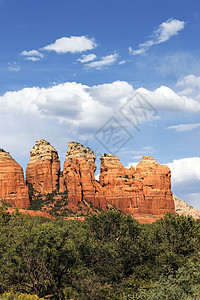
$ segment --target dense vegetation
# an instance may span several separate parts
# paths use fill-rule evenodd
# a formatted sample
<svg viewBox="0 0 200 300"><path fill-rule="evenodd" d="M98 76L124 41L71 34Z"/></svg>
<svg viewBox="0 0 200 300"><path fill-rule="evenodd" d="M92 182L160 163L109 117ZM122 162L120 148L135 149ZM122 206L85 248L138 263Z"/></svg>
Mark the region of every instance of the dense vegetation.
<svg viewBox="0 0 200 300"><path fill-rule="evenodd" d="M13 215L8 214L4 208L0 207L0 291L1 299L37 299L36 296L46 299L144 299L200 299L200 257L199 253L200 245L200 225L193 218L175 215L169 213L153 224L142 225L130 217L114 211L102 212L97 215L89 216L86 221L68 221L60 219L53 221L38 217L32 217L28 215L23 215L16 211ZM30 294L27 298L22 294ZM11 295L19 295L15 297Z"/></svg>

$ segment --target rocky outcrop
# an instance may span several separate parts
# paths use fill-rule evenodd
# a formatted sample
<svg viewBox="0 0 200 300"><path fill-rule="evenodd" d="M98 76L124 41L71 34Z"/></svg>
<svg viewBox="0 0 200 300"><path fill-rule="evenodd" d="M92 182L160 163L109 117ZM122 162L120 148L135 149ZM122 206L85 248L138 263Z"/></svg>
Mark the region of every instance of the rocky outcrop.
<svg viewBox="0 0 200 300"><path fill-rule="evenodd" d="M189 215L193 217L195 219L200 219L200 211L199 211L195 208L187 203L183 200L179 199L176 195L173 195L173 197L175 205L175 212L178 214L187 216Z"/></svg>
<svg viewBox="0 0 200 300"><path fill-rule="evenodd" d="M125 213L138 217L153 216L153 218L159 218L169 211L174 212L174 201L172 197L171 186L171 174L169 168L158 164L155 159L149 156L144 156L137 166L136 171L134 167L127 169L123 167L118 157L110 154L104 154L101 158L101 162L99 182L95 181L94 173L96 169L94 152L80 144L72 141L68 146L60 187L60 192L64 192L66 188L68 191L68 200L76 204L84 200L91 202L92 204L105 210L111 205Z"/></svg>
<svg viewBox="0 0 200 300"><path fill-rule="evenodd" d="M46 204L45 195L52 193L46 197L54 197L53 205L57 201L63 205L67 205L72 209L79 209L82 204L84 208L88 205L95 209L97 207L106 210L113 207L133 216L139 221L148 223L152 222L161 217L168 211L174 213L175 209L171 189L171 173L169 168L160 164L153 158L145 155L136 167L124 168L118 157L110 154L104 154L101 158L100 174L99 181L95 180L94 174L96 169L95 161L96 157L92 150L83 146L79 143L73 142L69 143L63 170L64 171L60 172L60 162L57 151L46 140L38 140L30 153L30 160L27 166L26 173L26 179L29 189L32 194L32 201L38 197ZM22 208L29 206L28 191L24 181L22 168L15 162L7 152L0 150L0 201L8 202L15 206Z"/></svg>
<svg viewBox="0 0 200 300"><path fill-rule="evenodd" d="M143 192L145 199L145 203L141 206L141 211L146 212L150 212L154 214L160 215L164 215L168 211L175 213L174 201L172 196L171 185L171 172L169 168L165 165L161 165L153 158L149 156L143 156L142 160L138 164L136 168L136 172L140 174L140 179L143 185Z"/></svg>
<svg viewBox="0 0 200 300"><path fill-rule="evenodd" d="M26 173L26 180L28 184L31 184L34 190L39 193L45 195L54 191L58 189L59 185L60 166L60 162L57 151L50 144L50 143L42 139L38 141L30 152L30 160L27 166Z"/></svg>
<svg viewBox="0 0 200 300"><path fill-rule="evenodd" d="M106 209L106 204L104 195L101 191L101 187L99 183L95 180L94 173L96 169L95 161L96 157L92 150L83 146L82 144L74 142L70 142L68 145L68 150L64 164L63 172L62 177L60 181L60 192L64 192L67 188L68 192L68 200L77 203L80 201L85 200L90 202L94 205Z"/></svg>
<svg viewBox="0 0 200 300"><path fill-rule="evenodd" d="M138 216L153 215L159 217L163 216L167 211L174 212L174 203L171 190L171 174L168 167L159 165L151 156L144 156L137 166L136 169L132 167L129 169L124 168L119 160L116 156L109 154L104 154L101 158L101 163L100 184L106 197L106 202L114 206L127 214L130 214L134 216Z"/></svg>
<svg viewBox="0 0 200 300"><path fill-rule="evenodd" d="M28 208L30 205L28 190L28 188L25 183L23 171L21 166L11 157L9 153L6 152L2 149L0 149L0 201L4 202L9 203L15 207L24 208Z"/></svg>

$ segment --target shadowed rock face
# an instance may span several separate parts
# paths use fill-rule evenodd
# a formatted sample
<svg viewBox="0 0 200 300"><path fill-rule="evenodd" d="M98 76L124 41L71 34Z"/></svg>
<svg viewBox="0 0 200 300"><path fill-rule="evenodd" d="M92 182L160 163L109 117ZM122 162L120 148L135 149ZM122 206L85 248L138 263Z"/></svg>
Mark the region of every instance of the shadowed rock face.
<svg viewBox="0 0 200 300"><path fill-rule="evenodd" d="M23 171L21 166L11 157L9 153L6 152L2 149L0 149L0 201L4 202L9 203L15 207L24 208L28 208L30 205L29 197L28 192L28 188L25 183Z"/></svg>
<svg viewBox="0 0 200 300"><path fill-rule="evenodd" d="M58 189L59 184L60 166L60 162L57 151L45 140L42 139L38 141L30 152L30 160L27 166L26 173L26 179L27 183L32 184L35 191L45 195L54 191Z"/></svg>

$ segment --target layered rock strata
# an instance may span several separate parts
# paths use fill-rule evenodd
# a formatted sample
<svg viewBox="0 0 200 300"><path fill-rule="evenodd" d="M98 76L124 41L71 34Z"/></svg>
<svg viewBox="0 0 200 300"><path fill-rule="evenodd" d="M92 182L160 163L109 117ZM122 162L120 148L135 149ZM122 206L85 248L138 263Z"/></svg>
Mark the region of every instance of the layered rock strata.
<svg viewBox="0 0 200 300"><path fill-rule="evenodd" d="M67 188L68 192L68 199L76 204L80 201L85 200L90 202L94 205L106 209L106 205L105 198L101 190L102 189L99 183L95 179L94 173L96 169L95 161L96 157L94 153L90 149L85 147L79 143L74 142L70 142L68 145L68 150L64 164L63 172L62 177L60 181L60 192L64 192Z"/></svg>
<svg viewBox="0 0 200 300"><path fill-rule="evenodd" d="M70 142L68 146L60 187L60 191L68 190L68 199L76 204L80 201L85 200L89 201L96 206L106 210L109 205L112 205L123 212L135 216L150 215L158 218L164 215L167 211L174 212L174 202L171 190L171 173L169 168L161 165L153 158L149 156L144 156L135 169L134 167L127 169L123 167L118 157L110 154L104 154L101 158L100 177L98 182L95 180L94 173L96 169L95 160L95 154L89 149L78 143Z"/></svg>
<svg viewBox="0 0 200 300"><path fill-rule="evenodd" d="M51 193L59 188L60 163L59 156L58 158L58 153L55 148L50 145L50 143L42 139L37 141L33 148L30 152L30 160L27 166L26 173L26 179L27 183L32 185L33 189L37 192L44 195Z"/></svg>
<svg viewBox="0 0 200 300"><path fill-rule="evenodd" d="M96 157L93 151L76 142L70 142L68 145L68 150L64 164L63 172L60 172L60 162L57 151L46 140L38 140L30 153L30 160L27 166L26 173L26 181L34 192L33 201L35 196L40 195L44 196L55 191L58 198L62 198L64 193L70 205L78 208L81 202L86 201L105 210L112 206L127 214L130 214L142 222L152 222L156 219L161 217L168 211L174 213L175 209L171 189L171 173L169 168L160 164L153 158L145 155L136 167L124 168L118 157L110 154L105 154L101 157L101 161L99 182L95 180L94 174L96 169L95 161ZM7 202L20 208L28 208L30 204L27 187L24 180L22 168L17 164L7 152L0 150L0 201Z"/></svg>
<svg viewBox="0 0 200 300"><path fill-rule="evenodd" d="M0 149L0 201L8 203L15 207L22 208L28 208L30 205L29 195L28 192L28 188L25 183L23 171L22 167L11 157L9 153L6 152L2 149Z"/></svg>
<svg viewBox="0 0 200 300"><path fill-rule="evenodd" d="M100 185L102 186L102 190L106 198L106 202L114 206L127 214L131 214L134 216L141 215L154 215L160 217L164 215L167 211L174 212L174 203L171 190L171 173L169 168L158 164L155 159L149 156L144 156L135 169L134 167L127 169L123 167L118 157L110 154L104 154L101 158L101 162Z"/></svg>

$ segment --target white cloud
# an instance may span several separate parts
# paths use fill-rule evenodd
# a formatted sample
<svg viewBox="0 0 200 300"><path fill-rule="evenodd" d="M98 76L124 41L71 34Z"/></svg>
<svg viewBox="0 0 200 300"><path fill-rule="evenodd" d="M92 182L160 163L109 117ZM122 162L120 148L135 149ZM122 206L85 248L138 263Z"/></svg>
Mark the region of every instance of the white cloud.
<svg viewBox="0 0 200 300"><path fill-rule="evenodd" d="M11 64L9 61L8 66L9 71L13 72L17 72L21 70L21 69L17 62L12 62Z"/></svg>
<svg viewBox="0 0 200 300"><path fill-rule="evenodd" d="M105 122L107 118L118 113L118 119L128 122L119 114L119 110L133 94L134 95L135 91L132 85L124 81L116 81L108 84L102 84L94 86L89 86L74 82L68 82L60 84L55 84L49 88L42 88L34 87L6 93L0 97L0 114L4 114L23 115L29 113L33 114L39 118L53 118L59 122L66 122L72 127L84 126L94 130L100 125L102 121ZM153 92L142 88L137 90L148 102L158 110L167 111L171 113L180 112L196 113L200 112L200 103L190 98L178 95L170 89L166 87L161 87Z"/></svg>
<svg viewBox="0 0 200 300"><path fill-rule="evenodd" d="M200 103L196 100L189 97L183 96L181 96L177 94L171 89L165 86L162 86L157 89L153 91L150 91L143 88L139 88L137 91L153 106L159 111L159 110L170 111L184 111L190 113L199 113L200 111Z"/></svg>
<svg viewBox="0 0 200 300"><path fill-rule="evenodd" d="M77 53L85 51L94 49L97 45L95 42L96 41L92 38L90 39L85 36L72 36L70 37L63 37L59 39L58 39L53 43L42 48L41 50L54 51L59 54L64 53L70 52L73 53Z"/></svg>
<svg viewBox="0 0 200 300"><path fill-rule="evenodd" d="M116 62L119 56L118 54L110 54L112 55L104 56L98 61L95 61L87 64L85 65L89 68L102 69L104 67L112 65Z"/></svg>
<svg viewBox="0 0 200 300"><path fill-rule="evenodd" d="M179 80L178 79L177 86L185 87L185 86L194 88L196 87L200 88L200 75L199 77L192 74L190 74Z"/></svg>
<svg viewBox="0 0 200 300"><path fill-rule="evenodd" d="M170 168L172 175L172 183L175 184L183 182L186 182L198 180L200 181L200 157L193 157L189 158L186 158L174 160L173 161L172 163L167 163L166 165Z"/></svg>
<svg viewBox="0 0 200 300"><path fill-rule="evenodd" d="M179 80L178 81L176 85L177 87L181 88L181 91L177 94L181 95L185 95L187 96L189 95L198 99L200 98L200 76L196 76L192 74L190 74L186 76Z"/></svg>
<svg viewBox="0 0 200 300"><path fill-rule="evenodd" d="M120 101L126 97L132 94L133 94L134 90L132 86L128 83L124 81L115 81L115 82L93 86L92 85L91 89L87 91L94 101L98 102L100 101L103 105L112 107L116 106L117 108L123 103Z"/></svg>
<svg viewBox="0 0 200 300"><path fill-rule="evenodd" d="M131 97L135 91L132 85L124 81L116 81L109 84L102 84L95 86L89 86L74 82L68 82L56 85L49 88L40 88L36 87L30 88L25 88L19 91L9 92L0 97L0 112L22 113L23 114L28 112L35 113L40 117L53 117L60 121L68 120L70 119L71 124L80 124L80 122L90 123L91 119L97 123L100 115L103 116L106 111L112 115L114 111L118 111L121 106L126 102L126 99ZM178 111L194 113L200 112L200 103L190 98L183 96L179 96L170 89L166 87L161 87L153 92L142 88L137 90L146 100L158 109L166 111L167 110L173 112Z"/></svg>
<svg viewBox="0 0 200 300"><path fill-rule="evenodd" d="M135 50L133 50L130 46L129 49L129 54L135 55L139 55L144 53L150 48L154 45L155 45L168 41L172 36L177 35L179 31L183 29L185 25L185 23L186 22L175 19L170 19L166 21L159 25L158 29L154 31L152 36L151 39L150 39L143 43L139 44L139 49Z"/></svg>
<svg viewBox="0 0 200 300"><path fill-rule="evenodd" d="M124 168L130 169L132 165L135 169L136 167L138 163L139 162L132 162L128 163L128 165ZM135 159L141 159L141 157L139 156Z"/></svg>
<svg viewBox="0 0 200 300"><path fill-rule="evenodd" d="M200 127L200 123L197 123L193 124L185 124L175 125L167 127L167 129L173 129L178 132L181 132L190 131L199 127Z"/></svg>
<svg viewBox="0 0 200 300"><path fill-rule="evenodd" d="M94 86L89 86L74 82L68 82L60 84L52 84L52 87L46 88L33 87L29 88L25 88L18 91L13 91L7 92L0 97L0 128L4 128L0 133L1 147L8 149L17 149L16 152L24 152L24 144L29 145L39 138L44 138L52 142L62 139L63 148L66 148L65 141L76 138L77 141L84 139L92 139L96 131L100 128L113 116L128 130L133 126L118 112L127 99L129 99L135 92L133 86L125 81L116 81L108 84L102 84ZM184 117L186 112L195 114L200 112L200 103L190 98L178 95L171 90L165 87L161 88L152 92L143 88L138 90L149 102L159 110L168 111L176 117L176 112L183 112ZM142 148L142 153L135 150L131 154L132 158L147 153L153 153L153 148Z"/></svg>
<svg viewBox="0 0 200 300"><path fill-rule="evenodd" d="M21 52L20 55L25 56L25 60L29 60L35 62L33 61L38 61L42 59L45 56L42 53L36 50L32 50L28 51L25 50Z"/></svg>
<svg viewBox="0 0 200 300"><path fill-rule="evenodd" d="M23 51L22 50L21 55L26 56L34 56L38 57L43 58L44 55L38 51L36 50L31 50L29 51Z"/></svg>
<svg viewBox="0 0 200 300"><path fill-rule="evenodd" d="M145 53L147 50L144 48L139 49L135 50L132 49L132 47L129 47L128 50L129 50L129 54L132 55L139 55Z"/></svg>
<svg viewBox="0 0 200 300"><path fill-rule="evenodd" d="M82 58L77 59L77 61L81 61L79 62L84 63L89 62L94 60L98 57L94 54L91 54L87 55L82 55Z"/></svg>
<svg viewBox="0 0 200 300"><path fill-rule="evenodd" d="M126 63L126 60L123 60L121 61L117 64L122 65Z"/></svg>
<svg viewBox="0 0 200 300"><path fill-rule="evenodd" d="M38 57L26 57L25 60L29 60L34 62L37 61L42 60Z"/></svg>

